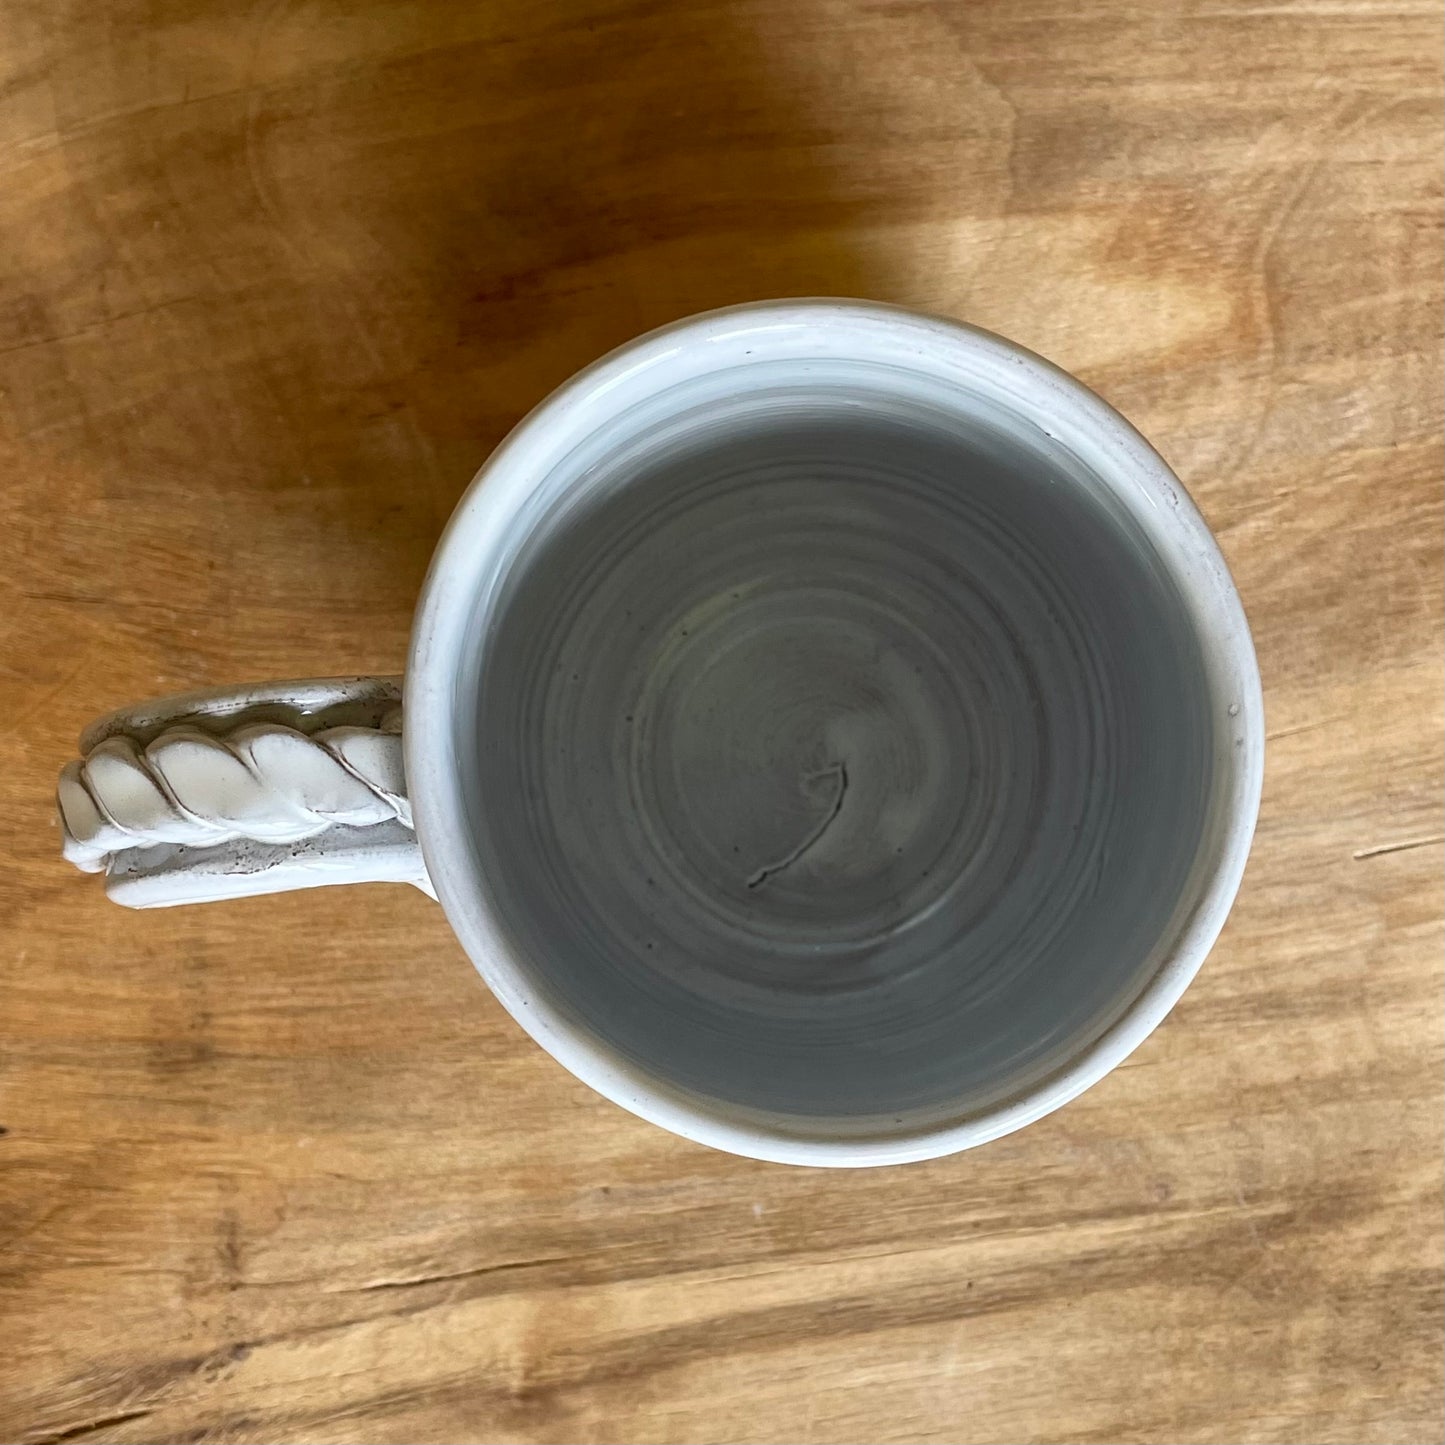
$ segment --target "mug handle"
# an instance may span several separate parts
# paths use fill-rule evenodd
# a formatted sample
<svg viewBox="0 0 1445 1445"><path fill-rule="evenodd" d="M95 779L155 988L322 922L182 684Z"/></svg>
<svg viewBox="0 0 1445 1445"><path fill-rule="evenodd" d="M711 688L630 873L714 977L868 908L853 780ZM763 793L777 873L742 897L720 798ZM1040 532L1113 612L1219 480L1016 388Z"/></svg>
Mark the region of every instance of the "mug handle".
<svg viewBox="0 0 1445 1445"><path fill-rule="evenodd" d="M99 718L81 733L78 759L66 765L60 774L57 799L65 857L83 871L104 873L106 894L117 903L139 908L218 900L341 883L385 881L410 883L435 898L415 834L403 769L401 679L396 677L299 680L198 692L132 706Z"/></svg>

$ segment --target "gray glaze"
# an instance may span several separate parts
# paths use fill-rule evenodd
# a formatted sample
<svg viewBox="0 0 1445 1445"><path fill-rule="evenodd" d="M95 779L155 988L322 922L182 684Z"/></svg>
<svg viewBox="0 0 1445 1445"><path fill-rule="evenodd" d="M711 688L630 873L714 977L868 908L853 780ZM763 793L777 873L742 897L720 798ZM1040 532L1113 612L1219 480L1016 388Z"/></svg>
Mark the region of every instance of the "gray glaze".
<svg viewBox="0 0 1445 1445"><path fill-rule="evenodd" d="M1200 648L1168 570L1107 487L1042 431L874 393L858 382L821 391L773 389L671 410L657 426L596 437L554 488L539 477L528 531L482 621L461 777L478 886L550 1008L666 1089L833 1132L949 1119L1021 1093L1074 1057L1121 1015L1148 980L1205 838L1216 741Z"/></svg>
<svg viewBox="0 0 1445 1445"><path fill-rule="evenodd" d="M405 880L434 896L495 998L555 1060L609 1099L686 1138L761 1160L854 1168L933 1158L985 1143L1057 1109L1114 1068L1158 1026L1205 960L1240 885L1261 797L1265 732L1259 672L1240 598L1207 526L1166 464L1115 411L1041 357L971 326L872 303L820 298L757 302L686 318L626 344L565 382L506 437L466 489L436 549L417 608L405 678L300 679L211 690L122 709L88 728L57 786L64 853L124 905L154 907L355 881Z"/></svg>

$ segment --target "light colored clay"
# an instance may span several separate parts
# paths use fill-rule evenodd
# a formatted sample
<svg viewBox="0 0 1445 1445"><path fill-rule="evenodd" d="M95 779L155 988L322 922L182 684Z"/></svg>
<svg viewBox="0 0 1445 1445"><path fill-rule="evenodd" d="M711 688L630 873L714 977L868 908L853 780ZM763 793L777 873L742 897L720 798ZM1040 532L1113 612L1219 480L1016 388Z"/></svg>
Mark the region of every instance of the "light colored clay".
<svg viewBox="0 0 1445 1445"><path fill-rule="evenodd" d="M455 512L436 554L418 612L406 681L408 780L429 872L452 925L489 986L525 1029L583 1081L643 1117L695 1140L754 1157L805 1165L858 1166L929 1158L986 1142L1061 1106L1121 1062L1162 1020L1198 969L1223 924L1244 868L1262 783L1264 724L1258 673L1244 613L1218 548L1176 476L1124 419L1072 378L1016 345L964 326L867 304L804 301L742 307L689 319L630 344L573 379L539 407L494 453ZM657 628L662 646L638 679L683 684L700 701L708 652L679 614L592 621L608 594L606 578L631 555L617 536L571 553L565 536L625 497L640 468L692 456L686 437L741 441L763 421L811 424L839 408L864 422L928 412L949 428L1058 458L1031 505L1047 514L1049 487L1073 492L1138 535L1139 558L1178 596L1177 621L1195 654L1209 764L1186 875L1114 966L1116 982L1070 1018L1047 1003L1068 977L1062 956L1034 980L1033 1004L1017 1013L1018 1067L1003 1037L990 1042L953 1003L954 1049L898 1050L889 1001L918 1017L919 996L882 989L872 1031L849 1019L842 1054L773 1082L729 1065L716 1033L764 1051L811 1013L816 1027L791 1035L800 1055L830 1048L856 969L818 1006L794 992L688 974L688 951L629 926L655 907L671 938L677 926L712 946L754 908L779 963L827 937L828 893L846 930L887 938L881 877L850 891L831 871L863 858L860 823L875 806L878 834L940 825L928 786L872 802L876 774L837 750L857 743L886 763L886 730L857 705L869 693L901 703L883 655L815 687L770 664L782 707L775 732L792 772L742 838L709 839L719 853L750 847L739 872L710 871L703 887L694 846L663 851L678 861L663 898L601 848L581 846L577 830L624 839L605 751L640 715L624 706L608 726L567 694L605 664L582 640L620 649L620 624ZM711 569L750 566L744 499L724 484L714 497L737 537L696 526L664 573L635 567L637 592L697 589L722 608L734 589L705 589ZM524 672L498 660L527 639L554 659L516 706L539 730L492 734ZM881 1065L875 1041L891 1051L896 1075L879 1096L920 1102L869 1114L849 1088L848 1046L862 1074ZM933 926L949 931L952 892L934 896L918 855L919 912L906 906L893 925L904 943ZM748 880L789 856L831 809L837 791L803 777L844 762L850 783L839 813L799 859L750 891ZM635 810L636 821L704 817L703 788L665 784L678 809L663 800L664 769L641 770L659 782L659 805ZM613 980L603 996L584 1000L588 967L556 935L590 927ZM712 694L751 765L769 732L720 684ZM954 1092L934 1091L927 1071L956 1064L981 1043L996 1051L992 1067ZM763 555L776 537L803 554L806 529L783 527L764 496L753 506L752 551ZM588 789L568 826L552 823L567 770ZM706 730L699 718L669 755L691 777ZM819 536L821 560L846 580L880 575L880 557L852 572ZM1107 858L1066 875L1083 897L1109 879ZM1029 756L981 710L995 759ZM530 610L547 593L548 565L583 558L544 609ZM878 545L887 551L890 531L932 535L882 506ZM731 808L753 785L746 765L712 801ZM792 707L815 710L816 750L792 732ZM908 707L916 738L931 736L932 706ZM553 798L507 793L509 771ZM551 737L556 745L513 754L518 737ZM1072 819L1037 835L1051 847L1068 838ZM718 612L719 642L748 631ZM918 569L901 552L894 574L906 586ZM986 867L993 856L984 833L969 866ZM632 1001L652 1020L629 1037ZM508 868L526 854L547 866ZM679 969L670 983L658 947ZM573 734L565 718L594 720Z"/></svg>
<svg viewBox="0 0 1445 1445"><path fill-rule="evenodd" d="M112 716L88 730L83 757L62 769L57 796L65 857L83 871L106 873L109 896L132 906L155 906L370 878L426 884L405 787L399 694L395 680L314 680L182 697L148 705L144 712Z"/></svg>
<svg viewBox="0 0 1445 1445"><path fill-rule="evenodd" d="M517 1021L574 1074L627 1109L689 1138L763 1160L852 1167L935 1157L987 1141L1059 1107L1112 1069L1160 1022L1202 964L1238 888L1259 802L1265 732L1258 674L1244 613L1217 547L1175 476L1127 423L1077 382L1019 347L967 327L860 302L763 302L693 318L635 341L569 381L518 427L476 476L441 540L418 609L405 687L404 785L397 766L396 680L284 683L133 708L92 726L61 787L73 859L105 870L110 896L140 906L359 879L405 880L435 893L477 969Z"/></svg>

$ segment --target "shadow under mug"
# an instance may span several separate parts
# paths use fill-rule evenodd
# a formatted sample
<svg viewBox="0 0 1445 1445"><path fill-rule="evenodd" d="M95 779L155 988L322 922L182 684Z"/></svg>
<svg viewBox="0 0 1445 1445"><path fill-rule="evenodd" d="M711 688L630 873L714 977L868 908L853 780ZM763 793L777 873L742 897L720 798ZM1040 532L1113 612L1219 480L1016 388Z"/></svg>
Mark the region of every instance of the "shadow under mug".
<svg viewBox="0 0 1445 1445"><path fill-rule="evenodd" d="M1157 1026L1204 960L1236 894L1258 811L1265 735L1259 677L1245 617L1217 545L1175 476L1128 423L1079 383L1032 354L983 331L874 304L811 299L745 305L684 320L624 346L563 385L512 432L471 483L441 539L419 602L406 678L312 680L200 693L126 709L91 725L59 783L66 856L105 877L110 896L138 908L353 881L409 881L435 896L483 978L520 1025L574 1074L623 1107L691 1139L758 1159L821 1165L884 1164L942 1155L997 1137L1058 1107L1112 1069Z"/></svg>

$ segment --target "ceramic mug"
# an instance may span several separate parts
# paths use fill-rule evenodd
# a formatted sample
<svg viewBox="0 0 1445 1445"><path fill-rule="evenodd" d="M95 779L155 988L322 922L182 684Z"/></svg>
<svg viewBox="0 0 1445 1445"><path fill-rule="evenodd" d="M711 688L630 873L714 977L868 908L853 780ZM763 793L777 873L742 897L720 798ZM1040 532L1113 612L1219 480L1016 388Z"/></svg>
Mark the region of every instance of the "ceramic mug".
<svg viewBox="0 0 1445 1445"><path fill-rule="evenodd" d="M1075 380L1023 349L971 327L866 303L787 300L687 318L626 345L571 379L519 424L470 484L440 542L420 599L405 678L292 682L203 693L123 710L91 726L59 784L66 853L123 904L150 906L349 881L406 880L435 895L482 977L522 1027L574 1074L620 1105L688 1138L759 1159L822 1165L884 1164L947 1154L1002 1135L1062 1105L1126 1058L1181 996L1219 932L1239 884L1258 809L1264 736L1259 677L1245 616L1215 541L1168 466L1122 418Z"/></svg>

